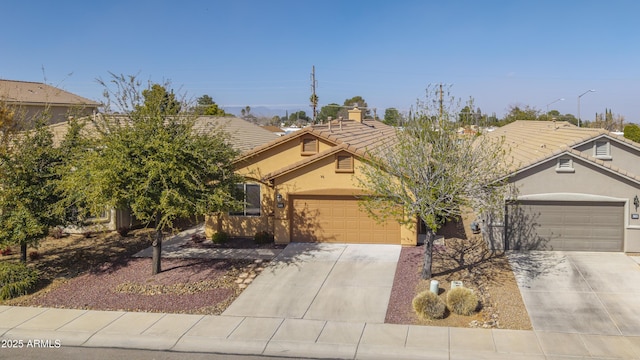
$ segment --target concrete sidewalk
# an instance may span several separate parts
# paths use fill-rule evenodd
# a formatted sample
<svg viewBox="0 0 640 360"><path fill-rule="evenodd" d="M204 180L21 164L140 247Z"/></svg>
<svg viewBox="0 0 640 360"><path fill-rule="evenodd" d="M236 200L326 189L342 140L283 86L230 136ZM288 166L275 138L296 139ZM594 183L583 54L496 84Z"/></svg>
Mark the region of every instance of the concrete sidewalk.
<svg viewBox="0 0 640 360"><path fill-rule="evenodd" d="M18 342L3 342L3 344L22 344L27 354L29 341L38 340L55 344L57 340L61 347L105 347L211 353L245 354L295 357L358 359L544 359L595 358L640 358L640 337L586 335L533 331L500 330L437 327L296 319L118 312L0 306L0 335L3 340L14 339Z"/></svg>
<svg viewBox="0 0 640 360"><path fill-rule="evenodd" d="M208 353L260 355L298 358L363 359L590 359L640 359L640 337L619 335L615 336L537 331L455 328L385 324L375 316L346 321L341 317L339 322L328 313L318 317L309 310L299 318L289 318L272 313L268 316L240 314L218 316L127 312L0 306L0 337L2 346L14 345L25 349L24 357L28 357L29 347L68 347L93 348L97 347ZM331 257L332 270L322 276L327 286L327 297L320 291L315 294L318 299L329 298L350 289L351 284L344 282L345 276L353 270L351 260L362 257L363 253L355 247L341 249L333 247L331 251L293 253L283 252L279 259L285 261L281 265L290 276L296 261L311 256L317 261ZM162 256L170 255L170 250L181 251L180 246L191 234L185 233L168 241ZM385 249L381 254L384 262L398 255ZM387 274L387 270L382 269L358 274ZM220 254L202 253L195 256L225 256ZM296 297L295 288L291 288L289 296ZM371 269L365 259L359 259L365 261L363 269ZM374 278L371 286L380 286ZM0 346L0 359L4 356ZM266 272L264 281L269 280Z"/></svg>

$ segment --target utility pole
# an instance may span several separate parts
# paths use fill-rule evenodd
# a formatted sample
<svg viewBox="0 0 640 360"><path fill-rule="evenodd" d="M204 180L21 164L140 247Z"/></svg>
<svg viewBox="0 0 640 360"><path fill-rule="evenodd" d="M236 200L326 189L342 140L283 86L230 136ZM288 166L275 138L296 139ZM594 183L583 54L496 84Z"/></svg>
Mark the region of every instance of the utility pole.
<svg viewBox="0 0 640 360"><path fill-rule="evenodd" d="M313 110L313 122L315 125L316 121L317 113L318 95L317 97L316 92L317 81L315 78L315 66L312 66L311 81L311 86L312 94L310 98L311 106Z"/></svg>

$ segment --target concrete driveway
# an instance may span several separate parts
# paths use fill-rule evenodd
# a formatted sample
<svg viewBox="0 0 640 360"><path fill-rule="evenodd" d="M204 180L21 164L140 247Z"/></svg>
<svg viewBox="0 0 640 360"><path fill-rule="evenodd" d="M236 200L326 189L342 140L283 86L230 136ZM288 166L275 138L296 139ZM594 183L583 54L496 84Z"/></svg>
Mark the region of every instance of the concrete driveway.
<svg viewBox="0 0 640 360"><path fill-rule="evenodd" d="M243 292L226 310L222 315L235 316L268 317L295 319L328 320L350 322L384 323L385 316L401 247L397 245L316 244L292 243L285 248L271 263Z"/></svg>
<svg viewBox="0 0 640 360"><path fill-rule="evenodd" d="M508 254L509 259L532 323L534 330L584 334L640 336L640 266L628 256L622 253L533 251Z"/></svg>

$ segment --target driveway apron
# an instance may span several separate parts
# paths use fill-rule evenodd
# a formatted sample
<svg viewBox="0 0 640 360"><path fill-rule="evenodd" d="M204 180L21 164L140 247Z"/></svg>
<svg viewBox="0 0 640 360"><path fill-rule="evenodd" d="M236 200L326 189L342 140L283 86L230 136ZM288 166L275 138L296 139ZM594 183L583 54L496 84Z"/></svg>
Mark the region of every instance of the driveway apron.
<svg viewBox="0 0 640 360"><path fill-rule="evenodd" d="M624 253L532 251L530 252L512 253L508 255L512 267L534 330L584 334L640 336L640 266Z"/></svg>
<svg viewBox="0 0 640 360"><path fill-rule="evenodd" d="M397 245L323 244L293 243L285 248L222 314L230 316L271 317L294 319L325 320L357 322L383 323L385 316L401 247Z"/></svg>

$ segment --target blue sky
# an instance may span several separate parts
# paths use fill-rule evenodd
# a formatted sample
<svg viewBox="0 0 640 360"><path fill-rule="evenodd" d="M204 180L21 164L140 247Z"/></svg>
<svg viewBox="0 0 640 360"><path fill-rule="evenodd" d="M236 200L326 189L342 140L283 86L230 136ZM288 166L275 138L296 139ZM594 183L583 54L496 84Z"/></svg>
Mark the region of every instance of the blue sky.
<svg viewBox="0 0 640 360"><path fill-rule="evenodd" d="M33 81L42 81L95 100L102 100L102 89L95 78L107 79L110 73L137 74L141 79L159 82L170 80L176 90L192 97L208 94L220 105L305 109L309 114L310 68L315 64L320 106L360 95L381 114L388 106L407 110L430 84L450 83L453 95L465 99L472 97L484 113L496 113L501 117L512 105L528 105L543 110L556 99L565 98L549 106L563 113L577 114L577 96L590 89L596 89L581 98L581 116L588 121L607 108L633 122L640 122L640 1L628 0L451 1L332 1L237 0L229 1L35 1L23 0L3 3L0 27L0 78Z"/></svg>

